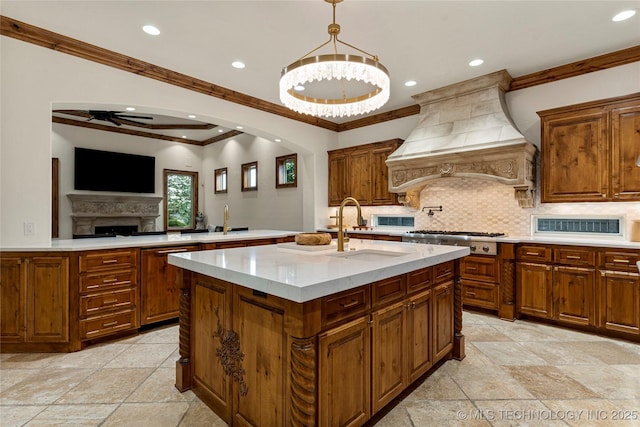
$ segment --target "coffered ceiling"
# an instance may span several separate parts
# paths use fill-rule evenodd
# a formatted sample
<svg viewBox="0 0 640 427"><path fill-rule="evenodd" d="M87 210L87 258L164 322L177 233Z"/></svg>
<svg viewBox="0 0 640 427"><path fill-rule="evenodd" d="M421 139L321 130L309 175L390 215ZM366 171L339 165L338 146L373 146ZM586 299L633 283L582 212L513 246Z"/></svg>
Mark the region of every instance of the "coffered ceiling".
<svg viewBox="0 0 640 427"><path fill-rule="evenodd" d="M391 73L391 100L378 113L414 106L412 95L504 69L516 78L528 74L639 45L640 41L640 13L625 22L612 22L611 18L621 10L640 7L639 1L380 1L346 0L338 4L336 20L342 27L341 37L344 41L377 55ZM0 6L2 15L172 70L275 105L279 105L278 85L281 69L328 39L327 26L332 20L331 4L321 0L273 1L21 1L3 0ZM140 29L144 24L152 24L160 29L160 36L150 36ZM485 60L481 66L470 67L468 63L477 57ZM245 69L235 69L230 63L240 60L246 64ZM54 115L68 119L84 119L59 113ZM351 117L331 121L343 123L356 119ZM414 79L416 86L406 87L404 82Z"/></svg>

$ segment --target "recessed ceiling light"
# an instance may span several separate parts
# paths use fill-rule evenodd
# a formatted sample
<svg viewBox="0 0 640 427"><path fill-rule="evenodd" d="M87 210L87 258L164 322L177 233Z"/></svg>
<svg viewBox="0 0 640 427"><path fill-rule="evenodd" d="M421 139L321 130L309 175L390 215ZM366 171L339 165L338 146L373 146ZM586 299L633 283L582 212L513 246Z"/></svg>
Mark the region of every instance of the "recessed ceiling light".
<svg viewBox="0 0 640 427"><path fill-rule="evenodd" d="M160 34L160 30L156 27L152 25L144 25L142 28L144 32L150 35L158 35Z"/></svg>
<svg viewBox="0 0 640 427"><path fill-rule="evenodd" d="M189 117L188 118L194 119L198 116L191 114L187 116Z"/></svg>
<svg viewBox="0 0 640 427"><path fill-rule="evenodd" d="M630 18L636 14L636 10L634 9L629 9L631 10L627 10L617 13L612 19L612 21L616 22L623 21Z"/></svg>
<svg viewBox="0 0 640 427"><path fill-rule="evenodd" d="M474 66L478 66L484 63L484 60L480 59L475 59L469 62L469 66L476 67Z"/></svg>
<svg viewBox="0 0 640 427"><path fill-rule="evenodd" d="M235 61L231 64L234 68L241 69L245 68L245 64L243 62L239 61Z"/></svg>
<svg viewBox="0 0 640 427"><path fill-rule="evenodd" d="M277 142L281 142L281 139L277 138L273 141Z"/></svg>
<svg viewBox="0 0 640 427"><path fill-rule="evenodd" d="M236 126L236 129L241 130L243 129L243 126Z"/></svg>
<svg viewBox="0 0 640 427"><path fill-rule="evenodd" d="M404 83L405 86L410 87L415 86L417 84L416 81L412 80L409 80Z"/></svg>
<svg viewBox="0 0 640 427"><path fill-rule="evenodd" d="M129 111L135 111L135 108L133 107L126 107L126 110Z"/></svg>
<svg viewBox="0 0 640 427"><path fill-rule="evenodd" d="M305 87L301 85L298 85L294 87L294 90L299 91L304 91L305 89Z"/></svg>
<svg viewBox="0 0 640 427"><path fill-rule="evenodd" d="M186 135L182 135L182 138L185 139L188 137Z"/></svg>
<svg viewBox="0 0 640 427"><path fill-rule="evenodd" d="M221 133L225 131L223 129L219 129L218 132Z"/></svg>

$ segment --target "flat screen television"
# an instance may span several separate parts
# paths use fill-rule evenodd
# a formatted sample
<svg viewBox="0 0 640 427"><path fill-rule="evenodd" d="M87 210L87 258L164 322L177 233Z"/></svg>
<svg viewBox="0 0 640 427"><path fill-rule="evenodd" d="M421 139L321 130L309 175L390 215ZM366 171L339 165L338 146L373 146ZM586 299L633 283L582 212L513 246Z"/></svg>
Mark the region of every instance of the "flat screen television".
<svg viewBox="0 0 640 427"><path fill-rule="evenodd" d="M106 191L136 193L155 193L155 157L89 149L76 147L75 151L74 172L74 189L79 190Z"/></svg>

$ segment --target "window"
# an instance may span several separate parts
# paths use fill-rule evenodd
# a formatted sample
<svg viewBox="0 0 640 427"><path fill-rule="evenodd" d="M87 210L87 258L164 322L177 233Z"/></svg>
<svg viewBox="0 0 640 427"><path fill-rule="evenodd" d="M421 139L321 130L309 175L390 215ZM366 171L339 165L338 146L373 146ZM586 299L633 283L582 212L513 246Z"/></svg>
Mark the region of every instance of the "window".
<svg viewBox="0 0 640 427"><path fill-rule="evenodd" d="M221 168L214 171L215 182L214 186L215 190L214 189L215 194L223 193L227 193L227 168Z"/></svg>
<svg viewBox="0 0 640 427"><path fill-rule="evenodd" d="M297 154L289 154L291 155L281 156L276 158L276 188L297 187Z"/></svg>
<svg viewBox="0 0 640 427"><path fill-rule="evenodd" d="M197 192L198 184L198 176L197 172L192 172L164 169L164 220L165 230L195 229L195 214L198 204L198 196Z"/></svg>
<svg viewBox="0 0 640 427"><path fill-rule="evenodd" d="M247 163L242 165L242 191L254 191L258 189L258 183L257 185L258 175L258 165L257 161L255 162Z"/></svg>

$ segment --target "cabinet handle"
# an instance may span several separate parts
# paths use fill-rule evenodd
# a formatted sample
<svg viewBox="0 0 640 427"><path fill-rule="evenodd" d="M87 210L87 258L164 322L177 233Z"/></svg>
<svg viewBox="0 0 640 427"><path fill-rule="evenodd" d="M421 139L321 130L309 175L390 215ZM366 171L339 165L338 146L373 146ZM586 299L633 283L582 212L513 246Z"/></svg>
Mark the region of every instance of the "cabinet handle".
<svg viewBox="0 0 640 427"><path fill-rule="evenodd" d="M108 327L117 325L118 323L118 321L113 321L111 322L105 323L104 322L102 326L104 327Z"/></svg>
<svg viewBox="0 0 640 427"><path fill-rule="evenodd" d="M640 273L630 272L620 271L604 270L600 270L600 273L602 277L611 276L619 276L636 277L640 277Z"/></svg>
<svg viewBox="0 0 640 427"><path fill-rule="evenodd" d="M343 304L344 303L340 303L340 306L344 308L347 308L355 306L359 304L359 301L355 300L352 300L351 302Z"/></svg>
<svg viewBox="0 0 640 427"><path fill-rule="evenodd" d="M619 198L620 196L620 194L618 193L614 193L614 198Z"/></svg>
<svg viewBox="0 0 640 427"><path fill-rule="evenodd" d="M526 255L539 256L540 254L541 253L535 252L526 252Z"/></svg>
<svg viewBox="0 0 640 427"><path fill-rule="evenodd" d="M103 264L111 264L116 263L119 261L116 259L111 259L109 260L103 260Z"/></svg>
<svg viewBox="0 0 640 427"><path fill-rule="evenodd" d="M113 299L111 300L103 300L103 304L110 305L115 304L119 301L117 299Z"/></svg>
<svg viewBox="0 0 640 427"><path fill-rule="evenodd" d="M466 270L471 271L477 271L477 268L474 266L468 266L466 269Z"/></svg>
<svg viewBox="0 0 640 427"><path fill-rule="evenodd" d="M466 294L468 296L474 296L475 298L476 294L475 292L467 291Z"/></svg>
<svg viewBox="0 0 640 427"><path fill-rule="evenodd" d="M580 256L572 255L567 255L566 258L569 259L574 259L578 260L582 258Z"/></svg>
<svg viewBox="0 0 640 427"><path fill-rule="evenodd" d="M87 289L89 289L97 288L101 285L89 285L88 284Z"/></svg>
<svg viewBox="0 0 640 427"><path fill-rule="evenodd" d="M103 279L102 283L105 284L117 282L118 279L116 278L112 278L114 279Z"/></svg>
<svg viewBox="0 0 640 427"><path fill-rule="evenodd" d="M415 309L416 308L416 304L415 302L411 302L411 309Z"/></svg>
<svg viewBox="0 0 640 427"><path fill-rule="evenodd" d="M170 250L165 250L159 251L156 253L161 254L176 253L181 252L185 252L188 250L186 249L168 249Z"/></svg>
<svg viewBox="0 0 640 427"><path fill-rule="evenodd" d="M626 259L613 259L613 262L616 263L622 263L629 264L630 262L630 260Z"/></svg>

